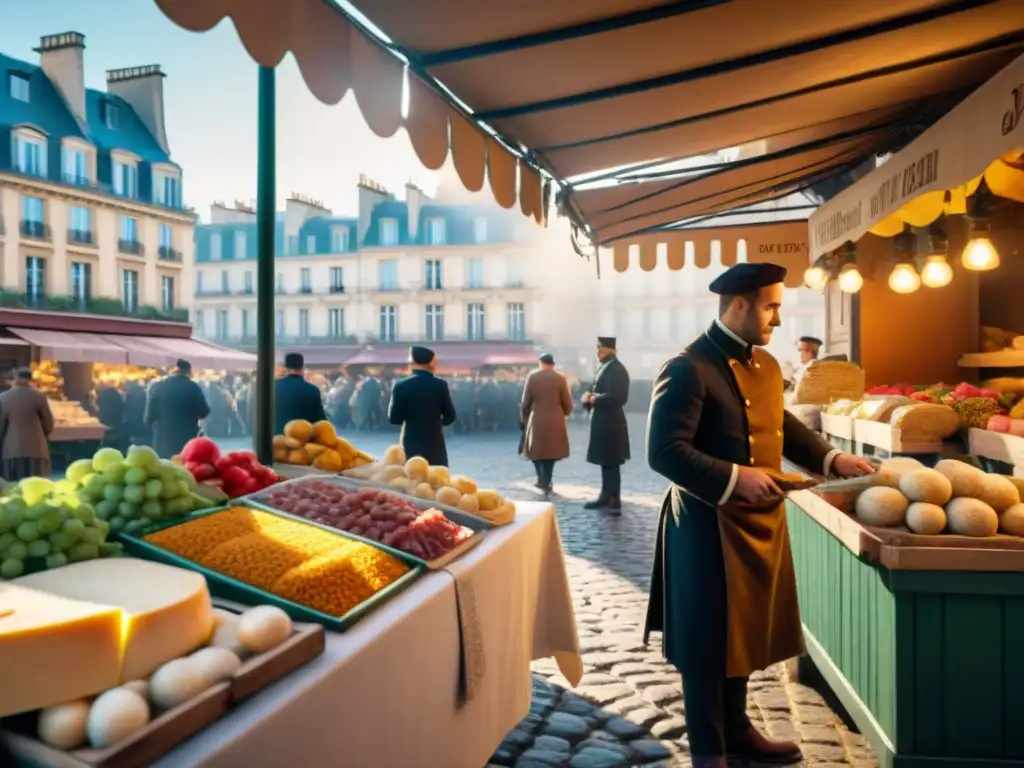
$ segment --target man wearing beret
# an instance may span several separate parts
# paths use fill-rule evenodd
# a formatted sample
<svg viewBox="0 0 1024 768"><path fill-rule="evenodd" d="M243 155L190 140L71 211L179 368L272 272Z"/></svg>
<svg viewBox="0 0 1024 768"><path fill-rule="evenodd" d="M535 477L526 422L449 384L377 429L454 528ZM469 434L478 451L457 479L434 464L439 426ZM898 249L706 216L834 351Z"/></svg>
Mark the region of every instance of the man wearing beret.
<svg viewBox="0 0 1024 768"><path fill-rule="evenodd" d="M598 499L583 505L587 509L605 509L617 515L621 509L621 465L631 458L627 423L624 408L628 400L630 385L629 373L616 355L616 339L611 337L597 337L597 356L600 362L591 391L583 395L582 404L585 409L592 411L590 436L586 461L601 467L602 485Z"/></svg>
<svg viewBox="0 0 1024 768"><path fill-rule="evenodd" d="M434 375L437 361L435 352L423 346L412 346L410 352L412 375L394 383L388 413L390 423L402 426L400 441L407 457L421 456L434 466L447 466L448 460L443 429L456 421L456 413L447 383Z"/></svg>
<svg viewBox="0 0 1024 768"><path fill-rule="evenodd" d="M274 418L275 434L283 434L285 425L292 420L303 420L313 423L326 419L322 395L319 388L305 379L304 358L301 354L292 352L285 355L284 359L285 375L277 379L275 386Z"/></svg>
<svg viewBox="0 0 1024 768"><path fill-rule="evenodd" d="M780 320L785 269L774 264L743 264L735 265L711 283L710 290L720 297L718 319L692 344L664 365L655 383L648 424L647 447L649 466L672 482L664 502L658 531L645 638L651 630L662 631L664 656L681 672L689 740L694 768L725 768L730 758L765 764L795 764L802 760L797 744L769 741L753 727L746 714L747 680L751 673L802 653L803 639L784 506L783 457L813 473L855 476L872 471L865 459L837 451L783 409L783 380L778 362L764 350Z"/></svg>

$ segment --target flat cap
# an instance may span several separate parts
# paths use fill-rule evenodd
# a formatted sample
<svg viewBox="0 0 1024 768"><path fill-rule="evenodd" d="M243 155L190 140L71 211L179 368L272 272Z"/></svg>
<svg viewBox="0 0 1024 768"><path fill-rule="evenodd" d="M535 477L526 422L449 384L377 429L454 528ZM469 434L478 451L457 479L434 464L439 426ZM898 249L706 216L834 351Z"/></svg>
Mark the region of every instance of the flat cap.
<svg viewBox="0 0 1024 768"><path fill-rule="evenodd" d="M756 291L763 287L783 282L787 271L784 267L770 263L740 263L731 267L710 283L709 290L713 293L719 295L741 295Z"/></svg>
<svg viewBox="0 0 1024 768"><path fill-rule="evenodd" d="M823 346L823 342L822 340L812 336L803 336L798 339L798 342L813 345L819 346Z"/></svg>
<svg viewBox="0 0 1024 768"><path fill-rule="evenodd" d="M598 346L599 346L611 349L616 349L616 337L597 337L597 342Z"/></svg>
<svg viewBox="0 0 1024 768"><path fill-rule="evenodd" d="M548 353L543 353L545 354L540 355L539 360L540 363L548 365L554 365L555 361L552 354Z"/></svg>
<svg viewBox="0 0 1024 768"><path fill-rule="evenodd" d="M435 352L427 347L417 345L410 347L410 358L413 363L419 365L428 365L435 359Z"/></svg>

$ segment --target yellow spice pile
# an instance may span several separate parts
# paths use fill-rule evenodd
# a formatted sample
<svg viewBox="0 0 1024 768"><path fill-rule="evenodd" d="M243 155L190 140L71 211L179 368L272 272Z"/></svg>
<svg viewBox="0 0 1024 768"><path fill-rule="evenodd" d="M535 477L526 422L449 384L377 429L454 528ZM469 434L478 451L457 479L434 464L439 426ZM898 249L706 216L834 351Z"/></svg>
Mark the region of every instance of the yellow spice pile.
<svg viewBox="0 0 1024 768"><path fill-rule="evenodd" d="M341 616L405 574L409 567L393 556L370 545L348 539L300 522L241 507L237 507L195 519L145 536L147 541L208 568L281 597L333 616Z"/></svg>

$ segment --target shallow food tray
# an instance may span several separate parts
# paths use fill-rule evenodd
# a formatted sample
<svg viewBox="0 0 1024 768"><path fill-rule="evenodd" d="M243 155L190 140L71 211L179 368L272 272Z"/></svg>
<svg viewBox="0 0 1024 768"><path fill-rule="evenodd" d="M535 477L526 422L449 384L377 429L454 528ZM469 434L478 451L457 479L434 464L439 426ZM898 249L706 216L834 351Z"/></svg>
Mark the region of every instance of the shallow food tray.
<svg viewBox="0 0 1024 768"><path fill-rule="evenodd" d="M325 648L325 631L319 624L295 623L291 636L273 649L247 658L231 678L209 689L193 699L154 718L149 725L118 745L107 749L82 748L68 752L47 745L35 739L35 712L6 719L15 730L0 729L0 737L14 753L14 766L37 766L41 768L139 768L150 764L227 712L230 704L241 702L297 669L323 653ZM246 610L246 606L215 598L213 603L216 608L239 614Z"/></svg>
<svg viewBox="0 0 1024 768"><path fill-rule="evenodd" d="M215 571L148 542L141 537L199 518L225 511L221 508L197 513L181 519L149 528L138 537L118 534L127 553L137 557L195 571L205 577L212 595L247 606L273 605L281 608L295 621L316 623L334 631L343 632L379 606L411 585L424 572L422 562L404 553L389 551L410 566L410 570L394 582L353 608L342 617L333 616L278 596ZM328 530L342 539L361 540L342 531L324 526L317 525L311 521L273 509L247 505L257 509L310 526ZM364 542L381 549L386 549L373 542ZM231 506L248 506L243 503Z"/></svg>
<svg viewBox="0 0 1024 768"><path fill-rule="evenodd" d="M495 526L483 519L449 506L399 493L393 489L374 483L338 476L299 478L275 485L245 497L242 501L255 507L310 524L332 532L339 532L349 537L363 541L406 560L420 564L431 570L440 570L479 544L485 532ZM368 488L392 493L424 510L439 509L453 522L472 531L472 535L462 543L439 558L427 561L405 552L364 537L278 509L266 501L266 495L283 485L313 481L326 481L349 490L362 490Z"/></svg>

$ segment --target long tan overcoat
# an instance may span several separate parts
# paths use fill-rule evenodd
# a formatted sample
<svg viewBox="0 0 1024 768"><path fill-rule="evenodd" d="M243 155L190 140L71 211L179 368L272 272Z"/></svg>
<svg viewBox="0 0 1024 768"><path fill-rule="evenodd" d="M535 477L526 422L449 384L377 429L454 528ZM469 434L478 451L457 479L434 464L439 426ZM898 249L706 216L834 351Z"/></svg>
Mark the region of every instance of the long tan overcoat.
<svg viewBox="0 0 1024 768"><path fill-rule="evenodd" d="M521 404L522 419L525 425L524 456L532 461L559 460L569 457L570 447L565 418L573 412L573 402L568 383L564 375L552 369L538 369L528 375L524 388Z"/></svg>
<svg viewBox="0 0 1024 768"><path fill-rule="evenodd" d="M0 438L3 459L18 459L23 458L48 459L50 456L47 438L54 426L54 420L46 395L29 385L17 384L0 396Z"/></svg>

